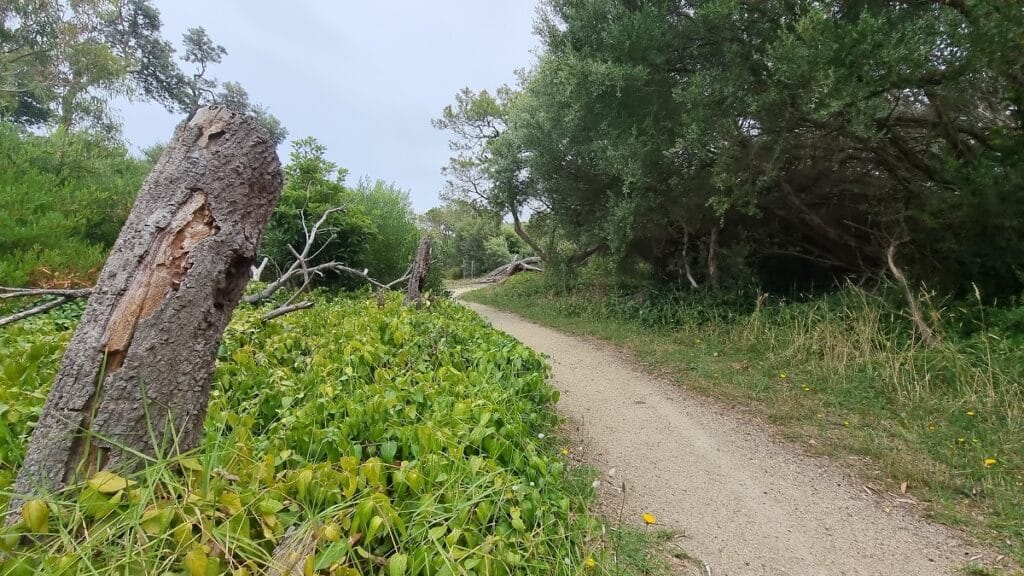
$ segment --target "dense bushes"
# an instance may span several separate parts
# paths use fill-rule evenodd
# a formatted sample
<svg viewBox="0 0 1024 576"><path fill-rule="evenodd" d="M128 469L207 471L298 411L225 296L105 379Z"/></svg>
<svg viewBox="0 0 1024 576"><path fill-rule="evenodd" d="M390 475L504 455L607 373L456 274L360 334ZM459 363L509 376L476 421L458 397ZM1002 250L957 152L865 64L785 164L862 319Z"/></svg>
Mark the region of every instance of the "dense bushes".
<svg viewBox="0 0 1024 576"><path fill-rule="evenodd" d="M92 282L129 211L149 165L128 155L125 149L84 133L41 136L26 133L8 124L0 124L0 203L0 285L86 285Z"/></svg>
<svg viewBox="0 0 1024 576"><path fill-rule="evenodd" d="M528 211L550 223L538 236L569 238L580 248L600 246L626 266L644 262L653 280L668 284L694 283L710 287L758 284L774 292L817 290L890 273L889 250L909 278L945 293L967 296L976 284L986 300L1018 298L1024 286L1024 185L1024 122L1021 79L1024 14L1015 5L984 0L950 2L812 1L775 2L701 1L546 0L536 25L544 50L517 90L461 92L437 123L454 134L451 187L460 197L506 212Z"/></svg>
<svg viewBox="0 0 1024 576"><path fill-rule="evenodd" d="M306 573L375 574L385 565L391 574L578 574L586 555L579 497L570 488L563 460L542 439L556 421L552 406L557 394L545 383L546 369L540 357L457 304L440 301L421 311L405 307L394 297L384 306L356 300L321 302L314 310L292 314L272 324L260 324L258 310L241 310L230 327L222 346L203 443L194 454L156 459L139 475L94 477L81 494L50 497L21 531L46 532L20 544L7 537L1 542L11 556L0 570L4 574L32 573L33 567L61 574L172 573L191 575L262 573L274 547L292 526L304 526L315 535ZM52 314L0 334L0 457L0 492L6 488L74 323Z"/></svg>

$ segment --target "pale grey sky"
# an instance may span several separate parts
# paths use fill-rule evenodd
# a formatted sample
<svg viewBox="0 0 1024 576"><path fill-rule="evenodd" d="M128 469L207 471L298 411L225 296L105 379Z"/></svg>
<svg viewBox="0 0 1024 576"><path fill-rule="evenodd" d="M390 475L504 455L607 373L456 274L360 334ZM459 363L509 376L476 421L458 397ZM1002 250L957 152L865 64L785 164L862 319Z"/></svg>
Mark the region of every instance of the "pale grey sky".
<svg viewBox="0 0 1024 576"><path fill-rule="evenodd" d="M536 0L396 0L386 1L154 0L164 20L164 36L180 47L181 34L189 27L204 26L212 39L228 48L228 56L211 71L217 79L239 81L254 100L267 106L290 131L289 139L314 136L327 146L330 159L350 170L350 184L363 175L388 180L409 191L418 212L438 204L437 194L444 182L439 170L448 159L447 135L432 128L430 122L464 85L479 89L514 83L514 69L531 66L537 39L531 34ZM125 104L120 106L126 140L135 149L168 139L180 118L152 104ZM282 161L287 161L288 143L281 147Z"/></svg>

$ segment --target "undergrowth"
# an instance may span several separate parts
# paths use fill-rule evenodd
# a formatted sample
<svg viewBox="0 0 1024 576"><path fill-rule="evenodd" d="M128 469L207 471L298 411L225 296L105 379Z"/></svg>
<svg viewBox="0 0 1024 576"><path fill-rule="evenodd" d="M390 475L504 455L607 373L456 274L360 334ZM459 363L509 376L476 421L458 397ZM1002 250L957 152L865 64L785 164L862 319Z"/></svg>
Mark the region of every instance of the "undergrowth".
<svg viewBox="0 0 1024 576"><path fill-rule="evenodd" d="M942 327L943 340L932 348L916 340L898 302L854 288L796 303L757 295L708 296L703 293L603 286L592 278L568 289L553 289L542 275L519 275L497 288L468 293L465 298L508 309L545 324L609 339L633 349L641 361L670 373L682 383L713 397L745 405L777 424L782 433L829 455L870 457L862 472L877 490L899 493L904 482L908 496L939 521L964 527L1019 560L1024 560L1024 347L1024 309L984 307L978 302L935 309L931 319Z"/></svg>
<svg viewBox="0 0 1024 576"><path fill-rule="evenodd" d="M539 355L490 327L471 311L442 300L416 311L391 298L382 309L372 300L321 300L316 307L261 325L259 309L238 309L222 344L202 444L191 453L157 455L137 474L102 472L67 491L26 503L22 522L6 531L0 541L0 574L184 574L190 576L265 573L274 549L294 533L296 574L466 575L611 573L610 551L600 549L600 524L585 513L593 492L571 472L550 433L557 419L552 407L558 395L546 382L547 367ZM0 332L0 493L9 490L33 425L75 324L75 313L63 312L31 320Z"/></svg>

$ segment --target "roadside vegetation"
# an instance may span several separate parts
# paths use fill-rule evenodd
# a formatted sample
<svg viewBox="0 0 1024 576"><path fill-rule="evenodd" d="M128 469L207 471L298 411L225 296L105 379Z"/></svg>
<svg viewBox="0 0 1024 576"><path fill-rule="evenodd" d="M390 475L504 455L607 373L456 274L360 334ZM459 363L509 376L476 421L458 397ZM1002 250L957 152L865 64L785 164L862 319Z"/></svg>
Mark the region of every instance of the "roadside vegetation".
<svg viewBox="0 0 1024 576"><path fill-rule="evenodd" d="M1024 521L1020 507L1024 486L1024 355L1021 345L1021 309L994 311L979 305L939 309L944 342L932 348L919 343L906 321L898 295L875 294L851 287L822 298L795 300L738 292L726 296L613 285L595 262L571 289L554 288L544 275L519 274L498 287L466 293L465 298L516 312L532 320L575 333L599 337L627 347L643 363L704 395L747 408L776 425L780 434L804 444L812 451L842 458L852 455L869 457L857 465L869 490L885 496L888 491L907 501L893 504L918 509L944 523L963 527L1019 560L1024 560Z"/></svg>
<svg viewBox="0 0 1024 576"><path fill-rule="evenodd" d="M321 299L315 310L296 313L264 325L256 308L238 310L222 344L203 444L191 454L153 458L142 473L126 477L102 471L87 480L79 491L31 501L22 523L3 532L1 574L258 574L266 570L276 545L294 531L310 537L298 555L299 574L606 574L614 564L611 548L604 547L599 523L586 515L592 492L585 472L572 472L555 439L557 393L546 382L547 369L541 357L456 304L440 299L421 309L404 307L396 296L380 307L372 298ZM0 495L8 488L76 320L77 310L66 308L0 332ZM633 574L626 559L617 574Z"/></svg>

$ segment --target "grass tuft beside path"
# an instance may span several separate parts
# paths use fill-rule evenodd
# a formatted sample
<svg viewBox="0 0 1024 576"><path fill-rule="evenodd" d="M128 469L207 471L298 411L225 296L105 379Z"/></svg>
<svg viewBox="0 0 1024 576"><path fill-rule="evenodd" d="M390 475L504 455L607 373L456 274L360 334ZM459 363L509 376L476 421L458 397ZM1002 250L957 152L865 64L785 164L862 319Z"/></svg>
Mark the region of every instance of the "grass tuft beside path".
<svg viewBox="0 0 1024 576"><path fill-rule="evenodd" d="M551 289L543 275L523 274L500 286L467 293L465 299L515 312L531 320L578 334L594 336L625 346L644 364L668 374L686 387L722 401L739 405L772 422L782 435L807 445L812 451L843 458L852 456L869 489L888 494L894 505L916 507L939 522L962 527L1020 562L1024 561L1024 348L996 326L979 325L963 334L949 334L936 348L925 348L907 334L906 319L880 299L855 289L804 303L721 303L693 293L662 293L581 287L559 294ZM963 310L964 322L984 323L983 314Z"/></svg>

